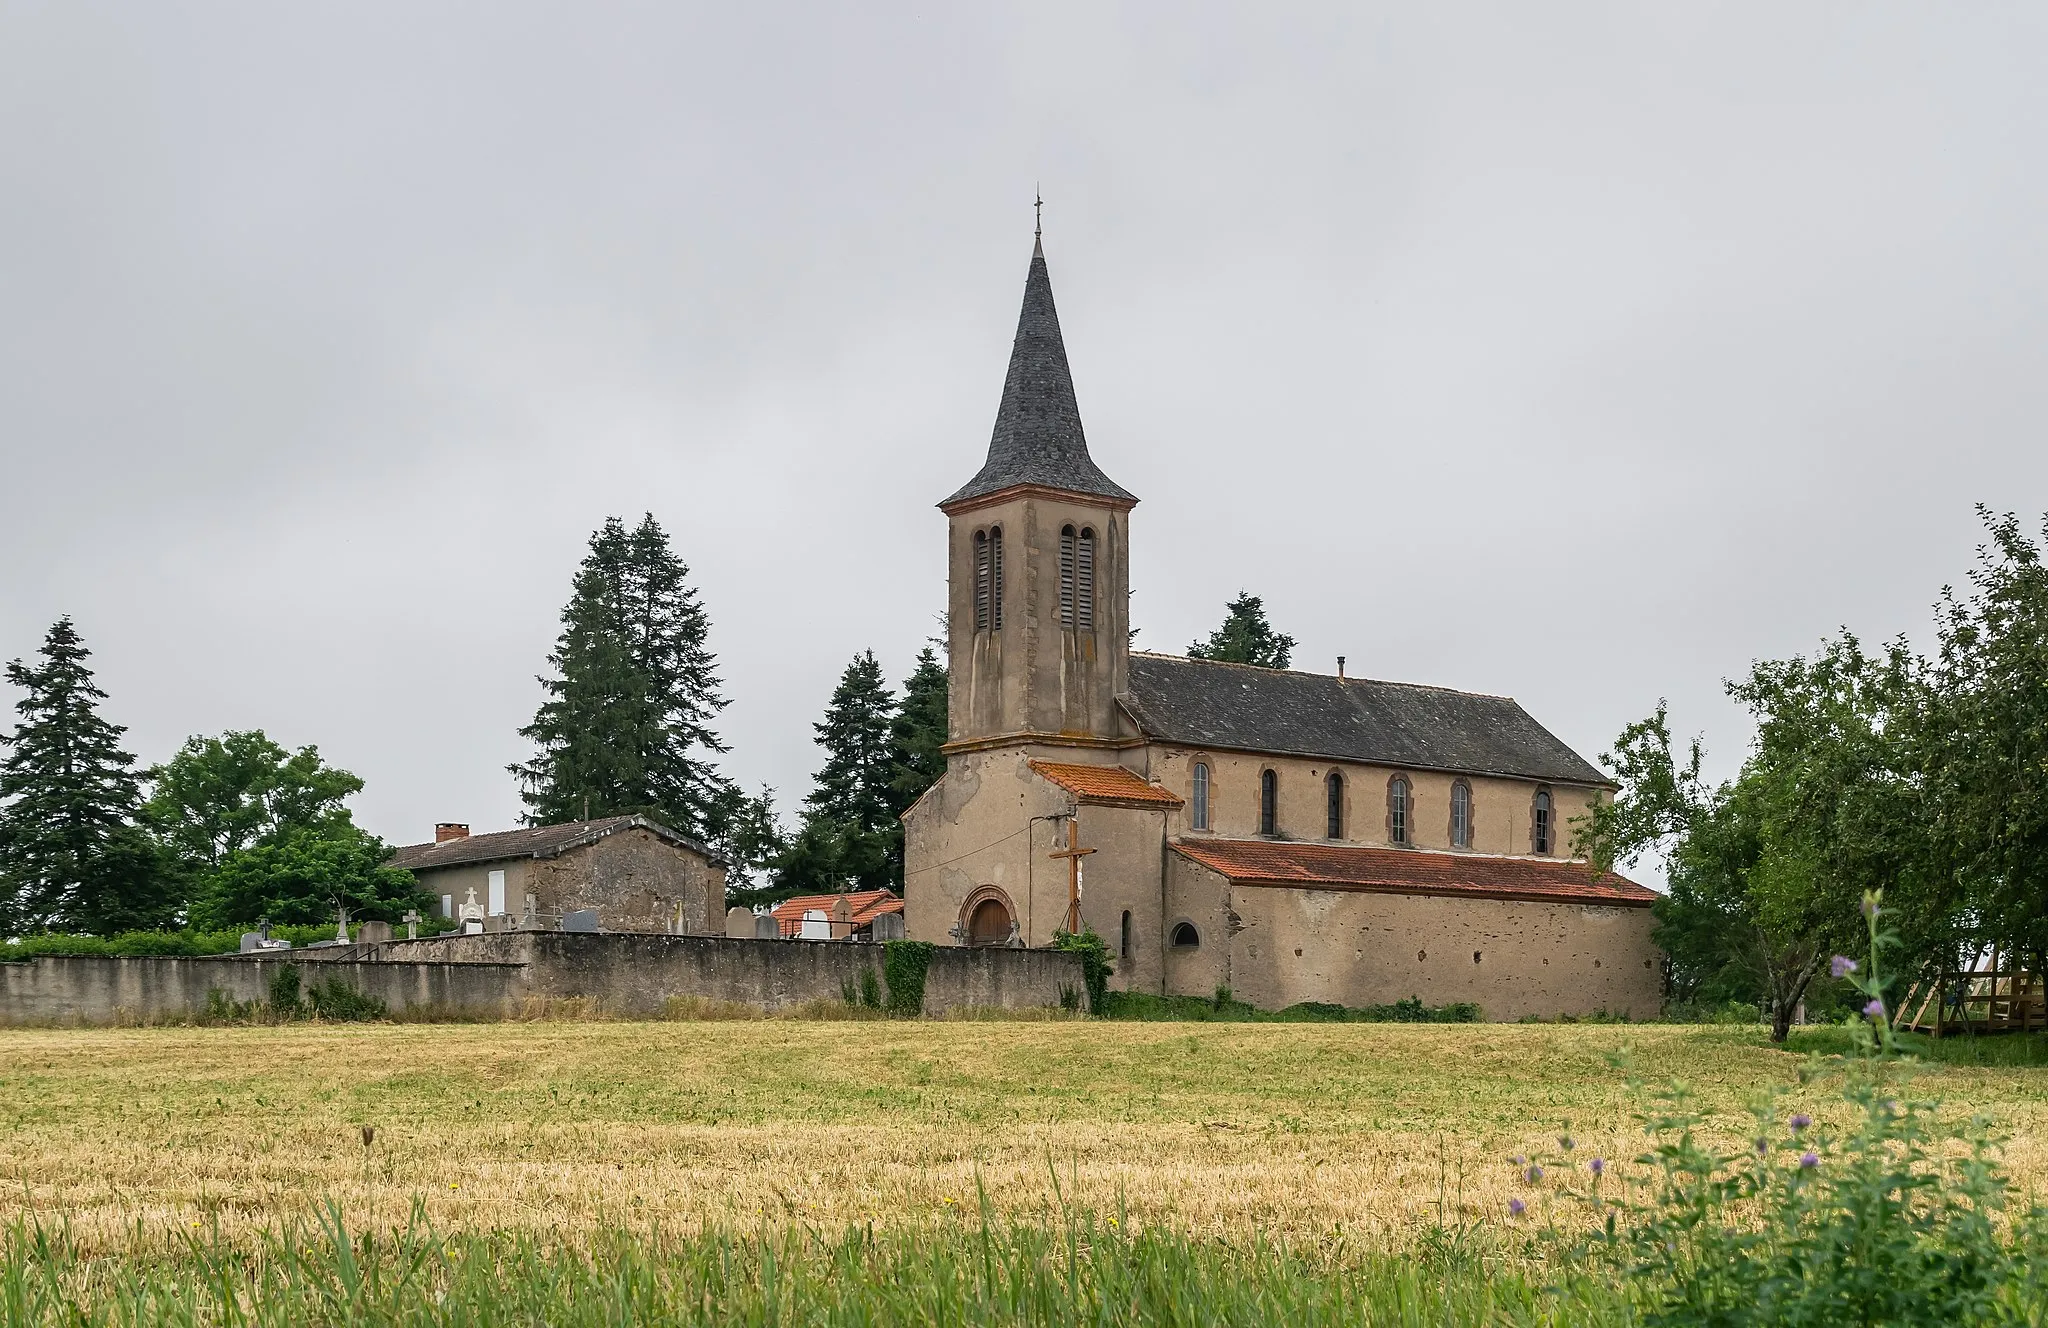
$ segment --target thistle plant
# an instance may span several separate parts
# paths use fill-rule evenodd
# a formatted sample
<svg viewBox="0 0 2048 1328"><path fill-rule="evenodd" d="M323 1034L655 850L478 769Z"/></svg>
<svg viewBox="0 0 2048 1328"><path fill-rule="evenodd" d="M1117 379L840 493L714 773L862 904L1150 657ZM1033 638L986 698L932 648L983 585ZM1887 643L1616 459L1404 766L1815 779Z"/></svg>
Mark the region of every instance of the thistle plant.
<svg viewBox="0 0 2048 1328"><path fill-rule="evenodd" d="M2032 1268L2043 1241L2044 1217L2037 1207L2002 1218L2008 1188L1986 1120L1945 1121L1934 1103L1904 1094L1916 1066L1901 1050L1885 998L1882 956L1897 940L1882 929L1882 894L1872 891L1863 901L1868 953L1860 960L1837 955L1831 969L1865 996L1860 1013L1846 1019L1851 1053L1835 1060L1811 1059L1800 1071L1802 1090L1836 1078L1837 1128L1802 1110L1780 1120L1777 1095L1756 1106L1748 1146L1721 1152L1708 1141L1703 1114L1682 1084L1656 1091L1640 1119L1652 1142L1624 1176L1597 1157L1582 1170L1563 1158L1551 1164L1551 1184L1537 1158L1515 1158L1523 1188L1511 1205L1511 1222L1533 1222L1536 1203L1545 1203L1562 1259L1624 1270L1646 1324L1795 1325L2039 1322L2045 1305ZM1577 1211L1594 1217L1591 1228L1570 1218Z"/></svg>

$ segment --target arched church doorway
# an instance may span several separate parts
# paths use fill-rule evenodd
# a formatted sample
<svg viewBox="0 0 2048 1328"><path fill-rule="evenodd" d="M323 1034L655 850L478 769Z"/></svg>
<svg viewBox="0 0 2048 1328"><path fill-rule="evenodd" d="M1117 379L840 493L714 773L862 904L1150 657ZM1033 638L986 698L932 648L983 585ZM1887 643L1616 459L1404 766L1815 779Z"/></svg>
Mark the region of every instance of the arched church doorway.
<svg viewBox="0 0 2048 1328"><path fill-rule="evenodd" d="M969 916L967 930L968 943L973 946L991 946L1007 944L1011 936L1012 920L1009 909L1001 899L987 896L974 906Z"/></svg>

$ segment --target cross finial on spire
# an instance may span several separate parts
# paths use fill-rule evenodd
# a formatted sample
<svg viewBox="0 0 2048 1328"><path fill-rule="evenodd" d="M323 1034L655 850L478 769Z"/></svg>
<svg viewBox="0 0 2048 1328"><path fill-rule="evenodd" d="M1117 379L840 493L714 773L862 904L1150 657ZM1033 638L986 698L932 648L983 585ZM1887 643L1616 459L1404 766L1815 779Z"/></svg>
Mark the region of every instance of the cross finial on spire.
<svg viewBox="0 0 2048 1328"><path fill-rule="evenodd" d="M1037 186L1034 186L1034 239L1042 239L1042 194Z"/></svg>

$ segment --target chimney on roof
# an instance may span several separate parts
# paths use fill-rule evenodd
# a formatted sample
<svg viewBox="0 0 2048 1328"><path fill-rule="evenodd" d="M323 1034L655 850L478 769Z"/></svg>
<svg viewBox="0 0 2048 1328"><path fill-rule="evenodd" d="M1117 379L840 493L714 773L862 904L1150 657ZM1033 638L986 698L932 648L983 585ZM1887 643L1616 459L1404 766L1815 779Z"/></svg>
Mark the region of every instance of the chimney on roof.
<svg viewBox="0 0 2048 1328"><path fill-rule="evenodd" d="M470 833L469 826L465 823L442 822L435 825L435 843L440 844L467 838Z"/></svg>
<svg viewBox="0 0 2048 1328"><path fill-rule="evenodd" d="M1337 655L1337 675L1339 679L1343 679L1345 675L1346 656L1342 655Z"/></svg>

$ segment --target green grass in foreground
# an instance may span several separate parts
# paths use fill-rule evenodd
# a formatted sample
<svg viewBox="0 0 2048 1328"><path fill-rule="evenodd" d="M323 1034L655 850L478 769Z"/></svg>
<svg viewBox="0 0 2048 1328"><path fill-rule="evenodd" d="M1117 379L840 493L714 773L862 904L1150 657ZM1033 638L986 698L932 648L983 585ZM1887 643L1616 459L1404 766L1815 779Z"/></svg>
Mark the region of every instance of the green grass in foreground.
<svg viewBox="0 0 2048 1328"><path fill-rule="evenodd" d="M17 1223L0 1242L0 1319L9 1325L550 1324L1105 1324L1597 1324L1630 1322L1623 1296L1613 1285L1581 1278L1560 1289L1439 1240L1421 1257L1324 1249L1304 1254L1260 1239L1235 1244L1155 1230L1128 1231L1116 1220L1083 1215L1055 1225L1005 1223L994 1217L923 1227L800 1229L750 1235L713 1230L685 1236L602 1233L582 1251L517 1232L437 1238L422 1221L386 1241L350 1233L331 1210L311 1222L267 1233L251 1248L196 1233L173 1255L150 1260L81 1258L56 1234Z"/></svg>

